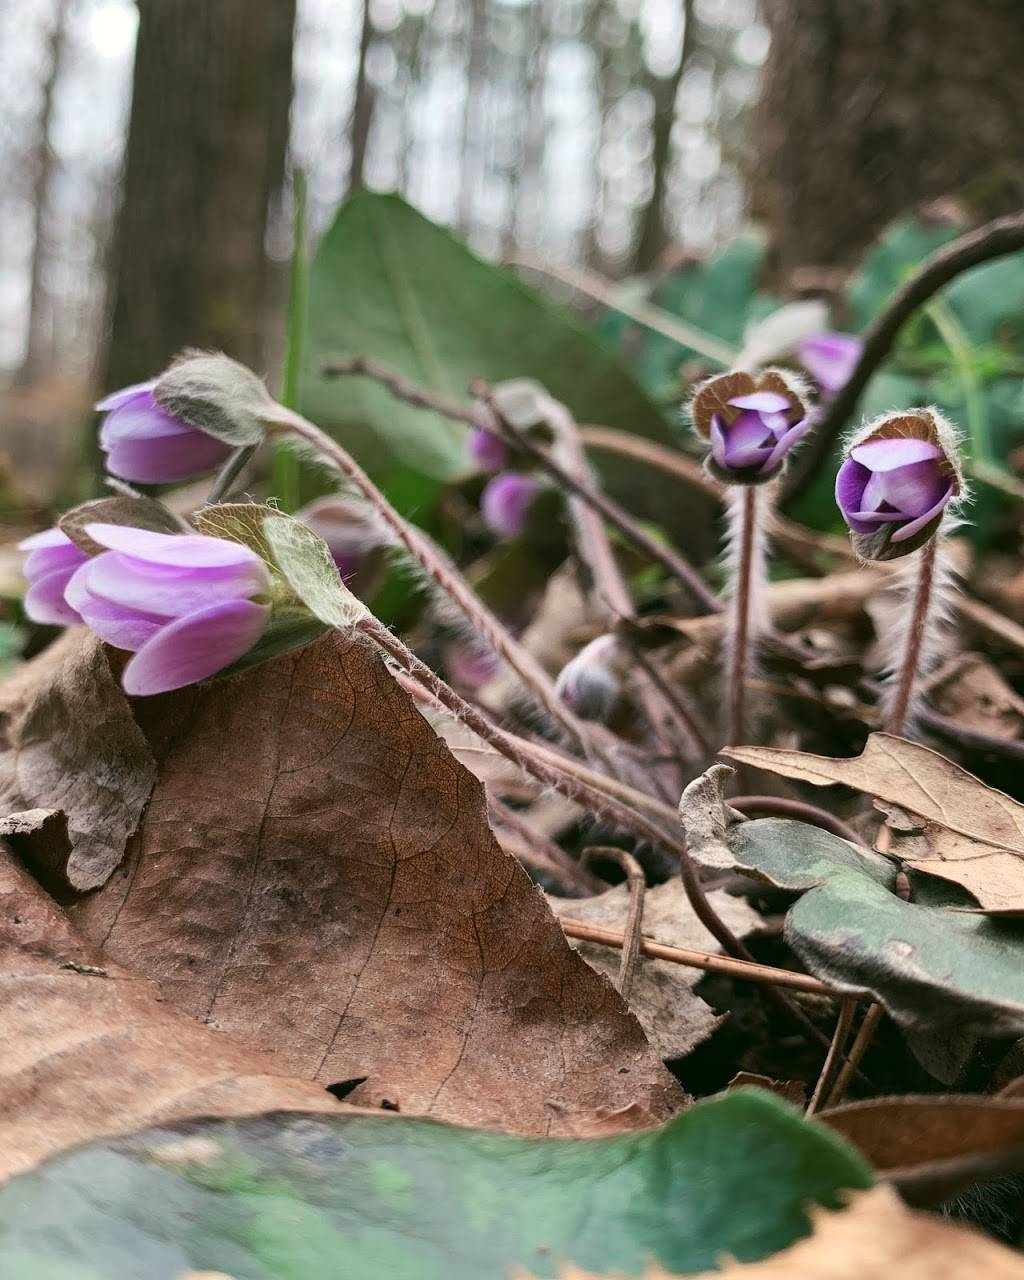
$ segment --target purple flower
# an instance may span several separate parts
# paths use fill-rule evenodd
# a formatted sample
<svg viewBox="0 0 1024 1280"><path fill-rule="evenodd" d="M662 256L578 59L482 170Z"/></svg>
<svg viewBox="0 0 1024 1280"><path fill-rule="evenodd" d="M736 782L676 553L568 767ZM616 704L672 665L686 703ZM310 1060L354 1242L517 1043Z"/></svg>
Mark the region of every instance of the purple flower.
<svg viewBox="0 0 1024 1280"><path fill-rule="evenodd" d="M508 448L502 439L494 433L479 427L473 427L468 440L467 449L470 457L481 470L492 472L500 470L508 462Z"/></svg>
<svg viewBox="0 0 1024 1280"><path fill-rule="evenodd" d="M253 598L267 598L271 585L269 571L258 555L238 543L198 534L167 534L106 523L86 524L87 536L108 549L76 570L66 589L66 601L103 641L134 653L121 676L124 690L131 695L150 695L185 686L213 675L242 657L262 635L271 615L269 604Z"/></svg>
<svg viewBox="0 0 1024 1280"><path fill-rule="evenodd" d="M465 689L475 691L489 682L496 674L500 665L498 659L491 651L460 643L452 643L445 648L444 655L445 665L450 679L456 684Z"/></svg>
<svg viewBox="0 0 1024 1280"><path fill-rule="evenodd" d="M836 499L846 523L855 535L883 535L867 558L882 558L889 544L905 544L918 539L904 551L913 550L933 532L944 510L957 491L956 476L943 448L933 440L907 437L875 437L854 446L837 474ZM917 539L923 531L926 538Z"/></svg>
<svg viewBox="0 0 1024 1280"><path fill-rule="evenodd" d="M343 580L346 581L357 573L367 553L376 542L366 524L358 518L344 501L334 498L327 497L313 501L295 514L295 518L303 523L326 544Z"/></svg>
<svg viewBox="0 0 1024 1280"><path fill-rule="evenodd" d="M485 522L493 532L503 537L514 537L524 530L529 508L539 489L538 482L531 476L516 472L500 472L487 483L481 496L481 509Z"/></svg>
<svg viewBox="0 0 1024 1280"><path fill-rule="evenodd" d="M24 609L29 618L36 622L61 626L79 624L83 618L65 601L65 589L72 576L88 560L88 556L82 551L58 528L51 528L25 539L18 544L19 548L28 552L23 571L29 587L24 599Z"/></svg>
<svg viewBox="0 0 1024 1280"><path fill-rule="evenodd" d="M801 362L827 395L835 395L847 382L859 360L863 349L863 340L853 335L837 332L826 332L807 338L798 345L797 352Z"/></svg>
<svg viewBox="0 0 1024 1280"><path fill-rule="evenodd" d="M147 382L117 391L99 402L96 409L107 412L100 429L100 446L107 454L107 467L111 474L135 483L154 484L181 481L211 470L221 464L231 453L230 446L170 415L156 403L153 393L154 382Z"/></svg>
<svg viewBox="0 0 1024 1280"><path fill-rule="evenodd" d="M810 421L800 413L799 420L793 421L795 410L790 398L778 391L758 390L728 398L723 410L712 416L710 426L712 456L723 478L729 480L746 480L767 478L779 468L788 452L809 429Z"/></svg>

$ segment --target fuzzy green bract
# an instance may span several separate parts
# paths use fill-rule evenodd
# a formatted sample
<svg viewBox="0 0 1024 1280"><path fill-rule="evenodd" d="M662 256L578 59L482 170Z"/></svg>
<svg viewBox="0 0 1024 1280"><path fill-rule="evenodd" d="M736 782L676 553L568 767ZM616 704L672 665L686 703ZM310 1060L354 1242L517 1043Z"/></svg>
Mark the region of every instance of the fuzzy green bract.
<svg viewBox="0 0 1024 1280"><path fill-rule="evenodd" d="M743 1089L691 1108L661 1129L591 1140L528 1139L397 1117L281 1114L233 1121L194 1122L74 1149L0 1188L0 1242L5 1280L175 1280L189 1270L216 1270L239 1280L479 1280L507 1275L517 1265L540 1277L553 1277L564 1260L600 1273L640 1274L654 1260L673 1273L712 1268L723 1253L746 1261L767 1256L809 1232L808 1204L840 1208L847 1190L869 1187L872 1173L852 1148L765 1092Z"/></svg>

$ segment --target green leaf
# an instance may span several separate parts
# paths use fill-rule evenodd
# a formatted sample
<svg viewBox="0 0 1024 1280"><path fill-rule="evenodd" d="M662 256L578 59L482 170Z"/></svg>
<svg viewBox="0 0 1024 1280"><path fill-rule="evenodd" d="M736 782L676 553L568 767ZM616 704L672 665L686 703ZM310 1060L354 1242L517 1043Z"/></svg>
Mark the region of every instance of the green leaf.
<svg viewBox="0 0 1024 1280"><path fill-rule="evenodd" d="M840 989L870 991L914 1040L939 1037L1016 1037L1024 1034L1024 925L1019 921L995 920L946 906L904 901L894 893L896 865L882 856L859 850L833 834L794 820L768 819L728 823L724 816L720 787L732 771L717 765L686 790L680 809L691 850L698 862L754 874L779 888L803 894L786 915L785 938L813 974Z"/></svg>
<svg viewBox="0 0 1024 1280"><path fill-rule="evenodd" d="M394 471L396 461L434 478L435 486L466 471L465 426L396 400L388 391L363 377L322 378L323 362L353 354L369 354L401 371L419 385L468 403L468 384L475 375L493 382L520 377L535 377L583 423L601 423L667 442L671 438L671 425L633 379L612 349L508 271L483 262L443 228L434 225L397 197L360 192L345 203L320 246L311 275L305 373L301 389L301 411L338 438L373 476ZM622 498L629 489L642 503L650 477L617 462L612 488ZM425 481L416 504L420 509L430 496Z"/></svg>
<svg viewBox="0 0 1024 1280"><path fill-rule="evenodd" d="M958 235L961 230L949 222L924 222L914 217L894 224L868 254L847 288L847 298L853 329L858 331L867 326L922 259Z"/></svg>
<svg viewBox="0 0 1024 1280"><path fill-rule="evenodd" d="M529 1139L395 1117L281 1114L230 1121L198 1121L74 1149L0 1188L0 1230L5 1280L75 1277L79 1280L175 1280L190 1269L218 1271L243 1280L475 1280L508 1275L516 1264L539 1276L553 1276L566 1259L596 1271L641 1274L654 1259L672 1272L712 1268L723 1253L745 1260L763 1258L809 1232L808 1205L841 1206L844 1190L870 1186L871 1172L852 1148L765 1092L745 1088L689 1109L661 1129L591 1140Z"/></svg>
<svg viewBox="0 0 1024 1280"><path fill-rule="evenodd" d="M271 514L264 518L262 526L273 559L279 571L295 595L311 613L327 626L343 629L351 627L367 614L366 606L344 585L337 567L325 543L311 530L299 521L286 515Z"/></svg>

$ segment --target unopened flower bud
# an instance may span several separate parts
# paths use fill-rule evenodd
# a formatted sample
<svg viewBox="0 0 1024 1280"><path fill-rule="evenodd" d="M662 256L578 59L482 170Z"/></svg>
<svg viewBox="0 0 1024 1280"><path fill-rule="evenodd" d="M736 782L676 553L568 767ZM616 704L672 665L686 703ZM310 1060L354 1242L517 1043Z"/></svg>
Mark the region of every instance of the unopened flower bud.
<svg viewBox="0 0 1024 1280"><path fill-rule="evenodd" d="M481 512L486 523L492 531L502 537L513 537L523 532L526 526L528 511L540 487L537 480L531 476L517 472L500 472L489 481L481 496Z"/></svg>
<svg viewBox="0 0 1024 1280"><path fill-rule="evenodd" d="M802 364L819 385L826 395L833 396L845 385L859 361L863 348L863 341L858 336L839 332L826 332L806 338L798 344L797 353Z"/></svg>
<svg viewBox="0 0 1024 1280"><path fill-rule="evenodd" d="M694 427L698 434L710 444L711 455L705 463L712 474L725 484L758 484L774 477L781 469L790 450L809 430L811 423L807 415L806 394L794 376L779 370L770 369L757 376L742 372L719 375L705 382L697 391L691 409Z"/></svg>
<svg viewBox="0 0 1024 1280"><path fill-rule="evenodd" d="M480 427L474 427L468 439L467 450L472 461L483 471L494 472L505 466L508 460L508 449L505 443L497 434Z"/></svg>
<svg viewBox="0 0 1024 1280"><path fill-rule="evenodd" d="M575 715L584 720L607 721L615 707L621 693L621 682L615 667L617 644L614 636L603 635L590 642L562 669L556 680L556 691L560 699Z"/></svg>
<svg viewBox="0 0 1024 1280"><path fill-rule="evenodd" d="M380 543L369 526L353 512L349 504L340 498L326 497L314 501L296 513L294 517L311 530L326 544L344 582L355 575L368 552Z"/></svg>
<svg viewBox="0 0 1024 1280"><path fill-rule="evenodd" d="M936 533L946 508L961 497L963 485L957 440L952 426L932 407L891 414L868 425L851 443L836 479L836 499L858 554L864 560L890 560L916 551Z"/></svg>

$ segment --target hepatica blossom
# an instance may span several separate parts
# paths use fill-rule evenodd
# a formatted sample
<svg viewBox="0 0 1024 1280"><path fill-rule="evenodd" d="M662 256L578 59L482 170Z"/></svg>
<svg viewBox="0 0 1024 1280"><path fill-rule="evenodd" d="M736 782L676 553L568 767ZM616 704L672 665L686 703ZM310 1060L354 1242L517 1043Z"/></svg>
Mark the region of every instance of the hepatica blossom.
<svg viewBox="0 0 1024 1280"><path fill-rule="evenodd" d="M508 448L502 439L493 432L480 427L473 427L467 440L467 451L471 459L481 470L491 472L500 470L508 462Z"/></svg>
<svg viewBox="0 0 1024 1280"><path fill-rule="evenodd" d="M802 364L817 382L826 395L833 396L846 384L859 360L863 349L863 341L857 336L839 332L827 332L812 336L799 343L797 353Z"/></svg>
<svg viewBox="0 0 1024 1280"><path fill-rule="evenodd" d="M937 415L927 409L887 418L853 442L836 478L836 499L860 555L866 559L891 559L918 549L936 530L947 507L959 495L961 487L954 440L944 437Z"/></svg>
<svg viewBox="0 0 1024 1280"><path fill-rule="evenodd" d="M498 473L488 482L481 496L481 512L486 523L492 531L502 537L513 537L523 532L525 527L529 508L539 489L538 481L529 475L511 471Z"/></svg>
<svg viewBox="0 0 1024 1280"><path fill-rule="evenodd" d="M703 384L695 397L692 410L695 429L711 446L708 467L717 478L728 484L761 483L779 473L792 447L804 436L811 426L800 388L793 379L777 370L769 370L758 379L744 372L721 375Z"/></svg>
<svg viewBox="0 0 1024 1280"><path fill-rule="evenodd" d="M25 611L29 618L40 623L61 626L72 625L81 622L81 617L65 600L65 590L72 576L89 558L59 528L51 528L19 542L19 549L29 552L22 568L29 587L24 599Z"/></svg>
<svg viewBox="0 0 1024 1280"><path fill-rule="evenodd" d="M87 537L107 549L79 566L65 588L66 605L106 643L133 653L121 677L125 692L134 695L151 695L184 686L211 676L241 658L259 639L270 620L270 573L258 555L238 543L198 534L169 534L105 523L86 524Z"/></svg>
<svg viewBox="0 0 1024 1280"><path fill-rule="evenodd" d="M190 426L162 409L153 395L154 381L119 390L98 403L97 409L107 413L100 429L100 445L107 455L107 469L114 475L126 480L143 484L176 482L194 477L217 467L230 455L230 445Z"/></svg>

